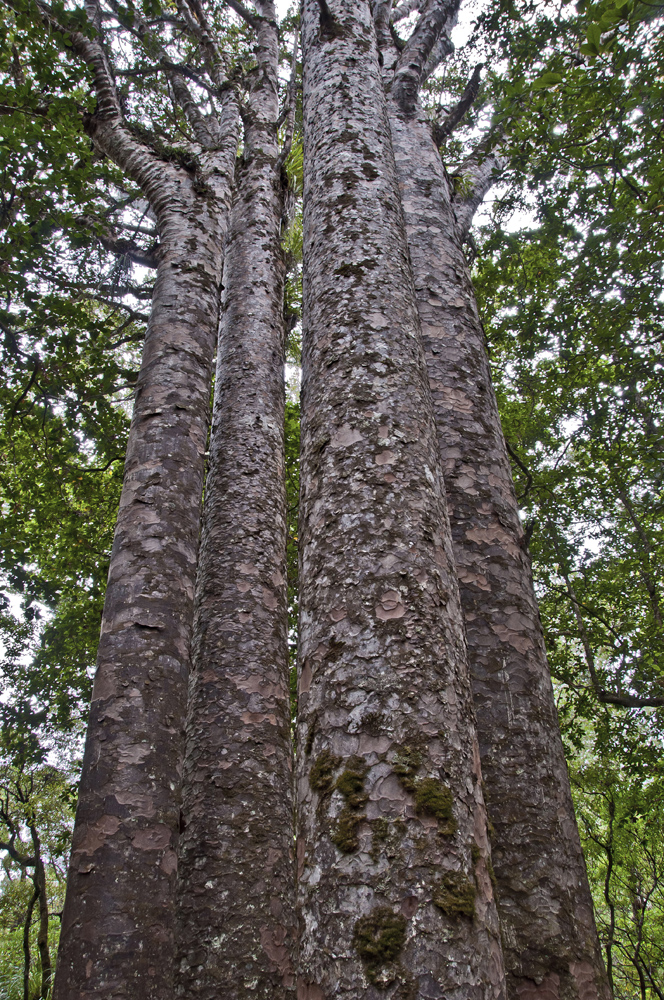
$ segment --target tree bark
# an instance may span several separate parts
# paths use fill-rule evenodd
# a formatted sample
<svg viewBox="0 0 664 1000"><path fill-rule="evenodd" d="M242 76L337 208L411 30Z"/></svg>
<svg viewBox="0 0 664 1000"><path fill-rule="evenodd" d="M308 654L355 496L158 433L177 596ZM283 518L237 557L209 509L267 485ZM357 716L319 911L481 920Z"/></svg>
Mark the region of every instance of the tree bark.
<svg viewBox="0 0 664 1000"><path fill-rule="evenodd" d="M211 373L218 318L222 251L236 143L231 126L225 148L202 155L198 184L189 173L157 158L134 141L120 122L101 118L95 125L94 141L140 182L157 216L161 242L160 259L136 392L118 520L113 545L70 866L54 994L55 1000L121 998L166 1000L172 994L174 898L182 749L204 459L208 425Z"/></svg>
<svg viewBox="0 0 664 1000"><path fill-rule="evenodd" d="M459 998L502 997L504 977L490 874L489 848L461 617L431 404L369 4L356 0L336 0L332 7L307 0L303 19L305 152L300 635L298 785L301 948L300 1000L437 997Z"/></svg>
<svg viewBox="0 0 664 1000"><path fill-rule="evenodd" d="M35 885L34 890L29 900L24 920L22 945L23 949L23 1000L30 1000L30 974L31 960L30 933L33 913L35 904L39 898L39 888Z"/></svg>
<svg viewBox="0 0 664 1000"><path fill-rule="evenodd" d="M49 996L51 983L52 973L51 957L48 939L49 927L49 920L48 899L45 868L41 852L41 843L36 826L32 822L29 826L33 845L35 863L34 868L33 880L38 897L39 907L39 928L37 938L37 944L40 956L41 980L40 999L45 1000Z"/></svg>
<svg viewBox="0 0 664 1000"><path fill-rule="evenodd" d="M284 342L283 299L284 265L279 242L284 193L277 140L278 96L278 41L273 3L258 7L265 19L257 25L261 86L251 95L224 265L224 291L210 451L197 588L183 793L183 818L178 883L177 996L213 1000L223 997L278 1000L294 995L295 979L292 957L295 933L292 766L288 672L284 444Z"/></svg>
<svg viewBox="0 0 664 1000"><path fill-rule="evenodd" d="M391 126L447 494L466 631L488 811L493 828L492 849L509 991L514 1000L591 1000L610 997L593 916L592 902L573 807L557 714L524 539L472 284L454 217L449 184L428 125L420 114L407 118L390 102Z"/></svg>

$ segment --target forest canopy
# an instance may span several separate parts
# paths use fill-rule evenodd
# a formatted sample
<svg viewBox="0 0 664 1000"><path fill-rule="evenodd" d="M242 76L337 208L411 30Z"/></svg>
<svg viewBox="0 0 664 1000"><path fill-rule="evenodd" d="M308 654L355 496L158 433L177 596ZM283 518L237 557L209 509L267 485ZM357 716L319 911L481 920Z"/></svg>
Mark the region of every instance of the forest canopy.
<svg viewBox="0 0 664 1000"><path fill-rule="evenodd" d="M479 143L496 164L492 186L466 242L530 557L604 956L616 998L664 999L664 883L662 750L664 694L662 406L664 402L664 149L664 14L660 5L634 0L556 5L507 0L464 11L467 38L427 82L424 101L441 154L457 192L469 185L466 162ZM76 4L4 0L0 30L0 313L2 384L0 388L0 639L2 654L0 829L4 874L0 887L0 997L46 997L57 935L80 761L134 392L159 251L157 222L137 183L96 148L85 128L96 107L89 66L73 56L69 32L92 37L84 9ZM186 5L150 0L140 4L111 1L103 9L123 110L138 141L207 184L193 147L221 105L204 44L187 29ZM293 6L279 22L281 137L289 195L282 222L289 386L286 415L290 644L297 646L298 377L302 299L302 123L298 57L292 54L300 15ZM216 36L224 39L225 79L250 94L257 60L246 7L231 0L214 6ZM178 89L187 86L198 111L189 113ZM292 101L294 134L287 136Z"/></svg>

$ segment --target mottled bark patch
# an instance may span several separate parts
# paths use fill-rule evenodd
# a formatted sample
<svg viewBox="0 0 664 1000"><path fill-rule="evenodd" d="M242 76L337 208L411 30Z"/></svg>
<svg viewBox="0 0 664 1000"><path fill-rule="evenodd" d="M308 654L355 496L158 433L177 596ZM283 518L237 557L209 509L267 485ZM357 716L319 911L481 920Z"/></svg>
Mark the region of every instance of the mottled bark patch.
<svg viewBox="0 0 664 1000"><path fill-rule="evenodd" d="M377 861L380 855L383 846L387 840L389 832L389 821L382 816L372 821L372 844L370 854L373 861Z"/></svg>
<svg viewBox="0 0 664 1000"><path fill-rule="evenodd" d="M367 977L371 983L380 986L387 986L396 979L397 972L393 964L402 951L405 941L407 921L403 915L394 913L389 907L382 906L376 908L368 915L359 919L355 924L354 937L354 945L362 961Z"/></svg>

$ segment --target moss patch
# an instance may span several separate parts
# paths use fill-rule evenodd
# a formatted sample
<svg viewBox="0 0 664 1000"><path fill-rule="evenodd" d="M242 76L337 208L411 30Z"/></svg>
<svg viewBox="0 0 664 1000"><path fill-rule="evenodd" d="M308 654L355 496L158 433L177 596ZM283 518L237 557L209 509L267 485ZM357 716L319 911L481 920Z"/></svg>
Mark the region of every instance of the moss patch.
<svg viewBox="0 0 664 1000"><path fill-rule="evenodd" d="M338 817L333 831L331 835L331 840L342 853L352 853L357 850L359 843L358 830L360 823L365 817L361 814L355 813L345 805Z"/></svg>
<svg viewBox="0 0 664 1000"><path fill-rule="evenodd" d="M414 794L416 782L416 774L422 762L422 754L418 749L411 746L404 746L399 750L395 761L393 765L393 770L405 790Z"/></svg>
<svg viewBox="0 0 664 1000"><path fill-rule="evenodd" d="M452 812L453 800L451 790L432 776L418 780L415 784L414 793L417 813L431 815L439 821L439 832L448 835L454 834L458 826Z"/></svg>
<svg viewBox="0 0 664 1000"><path fill-rule="evenodd" d="M312 789L320 794L324 794L332 790L333 782L334 772L341 762L340 758L332 754L327 748L319 754L313 764L309 774L309 784Z"/></svg>
<svg viewBox="0 0 664 1000"><path fill-rule="evenodd" d="M341 792L345 800L345 804L337 820L335 828L331 836L332 842L344 853L351 853L359 847L358 828L362 820L366 818L360 811L367 801L368 796L364 789L364 783L368 767L362 758L352 756L347 760L345 769L337 779L334 787Z"/></svg>
<svg viewBox="0 0 664 1000"><path fill-rule="evenodd" d="M355 925L353 943L363 963L368 978L373 984L378 981L380 973L386 965L395 961L403 949L407 922L403 915L394 913L390 908L382 906L375 909L367 916L360 918Z"/></svg>
<svg viewBox="0 0 664 1000"><path fill-rule="evenodd" d="M435 905L450 917L462 916L475 917L475 905L476 887L463 872L449 871L443 876L435 888L432 898Z"/></svg>
<svg viewBox="0 0 664 1000"><path fill-rule="evenodd" d="M452 835L456 832L457 824L453 814L453 799L450 789L434 777L417 778L417 772L423 761L423 753L418 747L410 745L400 748L393 764L393 770L405 790L414 795L417 813L434 816L439 821L439 832L445 835Z"/></svg>
<svg viewBox="0 0 664 1000"><path fill-rule="evenodd" d="M360 757L350 757L344 770L335 783L335 788L339 790L344 797L348 806L353 809L359 809L366 803L368 796L364 790L364 781L369 768Z"/></svg>

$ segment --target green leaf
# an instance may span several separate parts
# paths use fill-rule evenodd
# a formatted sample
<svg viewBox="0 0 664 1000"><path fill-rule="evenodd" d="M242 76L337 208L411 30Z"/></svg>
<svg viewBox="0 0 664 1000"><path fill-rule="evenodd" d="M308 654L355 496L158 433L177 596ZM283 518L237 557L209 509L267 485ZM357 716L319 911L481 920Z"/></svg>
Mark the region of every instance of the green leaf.
<svg viewBox="0 0 664 1000"><path fill-rule="evenodd" d="M554 72L546 72L531 85L534 90L548 89L561 83L563 79L561 74Z"/></svg>

